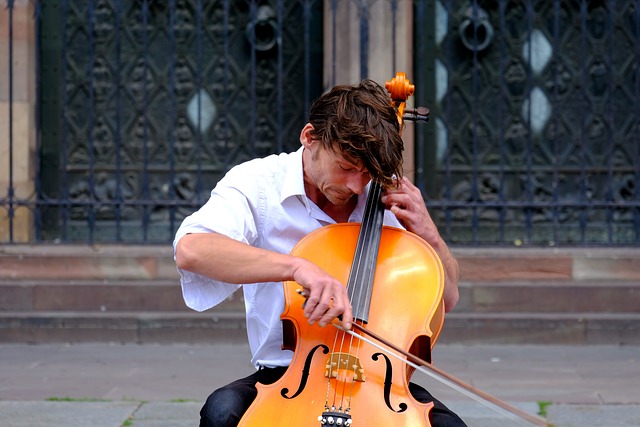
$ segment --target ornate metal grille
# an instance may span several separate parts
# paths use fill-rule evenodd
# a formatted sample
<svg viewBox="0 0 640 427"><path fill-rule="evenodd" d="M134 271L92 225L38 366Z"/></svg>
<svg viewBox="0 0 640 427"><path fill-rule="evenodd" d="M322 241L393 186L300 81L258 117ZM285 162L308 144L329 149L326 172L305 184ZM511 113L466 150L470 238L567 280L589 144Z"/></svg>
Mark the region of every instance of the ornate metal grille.
<svg viewBox="0 0 640 427"><path fill-rule="evenodd" d="M207 200L209 191L229 167L248 159L297 148L299 130L304 123L307 106L321 88L322 70L316 65L319 49L315 48L322 16L319 2L257 2L181 0L163 1L104 0L93 2L72 0L42 4L45 33L49 36L59 29L59 40L44 39L43 65L59 64L59 68L46 68L43 98L49 123L43 127L42 198L47 206L42 209L42 239L169 242L180 220Z"/></svg>
<svg viewBox="0 0 640 427"><path fill-rule="evenodd" d="M310 102L322 91L323 68L333 75L340 66L336 46L345 37L361 50L347 59L359 63L362 79L367 75L374 48L372 34L387 34L369 18L387 16L394 51L397 44L398 6L413 5L414 70L407 70L416 85L415 104L431 107L431 124L416 127L416 179L446 240L459 245L638 245L640 239L640 0L367 0L348 2L312 0L164 0L29 1L35 10L39 131L33 195L29 185L14 181L13 149L21 144L12 127L23 110L12 103L15 81L11 14L16 2L8 1L9 30L8 57L8 89L0 90L0 107L9 106L8 146L9 156L0 159L0 200L0 238L13 243L15 223L37 233L31 241L163 243L170 241L180 220L204 202L210 189L230 166L247 159L294 148ZM332 25L332 46L323 46L323 23ZM395 64L396 53L392 51L389 62Z"/></svg>
<svg viewBox="0 0 640 427"><path fill-rule="evenodd" d="M435 49L415 62L434 59L428 72L436 76L433 88L432 121L428 144L433 147L430 166L423 169L422 182L449 237L455 242L491 244L636 244L640 242L640 119L640 1L461 1L442 0L430 3L434 24Z"/></svg>

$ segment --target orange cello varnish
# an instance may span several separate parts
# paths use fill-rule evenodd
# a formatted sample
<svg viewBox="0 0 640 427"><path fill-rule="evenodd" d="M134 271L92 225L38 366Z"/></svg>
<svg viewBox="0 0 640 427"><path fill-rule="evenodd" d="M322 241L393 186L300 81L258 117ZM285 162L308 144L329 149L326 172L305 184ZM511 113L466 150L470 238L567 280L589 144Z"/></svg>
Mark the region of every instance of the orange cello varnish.
<svg viewBox="0 0 640 427"><path fill-rule="evenodd" d="M414 400L409 393L408 386L413 370L394 357L388 356L392 371L389 398L390 409L384 399L385 376L389 369L383 357L374 358L381 350L361 340L354 338L330 325L323 327L308 324L303 313L304 298L296 291L302 287L294 282L285 282L284 286L285 296L285 307L282 318L285 329L285 347L294 351L293 359L285 375L273 385L257 384L258 396L240 422L239 426L319 426L318 416L324 412L327 395L330 404L349 406L354 426L429 426L428 414L433 404L423 404ZM434 250L422 239L410 232L385 226L382 231L368 322L365 326L397 346L427 360L441 328L443 319L442 300L444 278L442 266ZM347 283L361 224L348 224L328 225L311 233L301 240L291 253L314 262L343 283ZM355 372L350 369L339 369L336 377L329 381L325 374L330 355L338 352L353 356L360 364L364 381L354 381ZM306 385L295 398L287 399L283 395L292 396L298 391L308 357L312 353ZM408 406L403 412L393 412L400 410L402 403Z"/></svg>

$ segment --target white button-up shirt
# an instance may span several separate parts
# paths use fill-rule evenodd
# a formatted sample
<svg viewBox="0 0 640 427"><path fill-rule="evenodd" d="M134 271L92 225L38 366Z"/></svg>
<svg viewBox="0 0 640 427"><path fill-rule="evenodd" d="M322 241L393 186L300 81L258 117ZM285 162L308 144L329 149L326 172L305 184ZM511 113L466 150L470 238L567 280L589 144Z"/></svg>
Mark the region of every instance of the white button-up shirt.
<svg viewBox="0 0 640 427"><path fill-rule="evenodd" d="M216 232L250 245L282 253L289 253L300 239L318 228L336 222L307 198L304 188L301 149L289 154L272 155L265 158L252 160L232 168L212 191L210 199L196 212L186 218L176 233L174 249L180 237L192 233ZM286 366L291 362L292 351L282 350L283 334L280 316L284 309L283 283L277 282L238 285L222 282L179 268L183 297L187 306L198 311L206 310L220 303L242 286L244 294L247 331L254 366ZM357 205L348 222L361 222L369 186L358 198ZM385 211L384 224L399 227L399 222L390 211Z"/></svg>

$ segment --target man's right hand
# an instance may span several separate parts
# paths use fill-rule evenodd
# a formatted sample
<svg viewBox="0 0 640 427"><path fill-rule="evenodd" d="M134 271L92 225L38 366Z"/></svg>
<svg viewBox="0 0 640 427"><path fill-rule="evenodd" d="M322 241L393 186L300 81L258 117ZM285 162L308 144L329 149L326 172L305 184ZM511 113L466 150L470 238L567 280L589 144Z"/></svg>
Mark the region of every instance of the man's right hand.
<svg viewBox="0 0 640 427"><path fill-rule="evenodd" d="M294 271L293 276L293 280L302 286L307 299L304 309L304 315L307 317L309 324L313 324L317 321L319 326L323 327L330 323L336 318L341 316L341 325L347 329L351 329L353 318L352 309L346 289L345 285L316 265L306 260L300 258L300 264Z"/></svg>

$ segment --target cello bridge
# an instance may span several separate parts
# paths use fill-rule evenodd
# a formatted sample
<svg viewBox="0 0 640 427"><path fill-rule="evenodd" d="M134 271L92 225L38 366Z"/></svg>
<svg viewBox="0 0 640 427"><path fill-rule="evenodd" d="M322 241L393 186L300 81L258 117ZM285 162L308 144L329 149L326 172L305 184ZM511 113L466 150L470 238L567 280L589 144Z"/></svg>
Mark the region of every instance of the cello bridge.
<svg viewBox="0 0 640 427"><path fill-rule="evenodd" d="M365 381L364 371L360 363L359 358L348 353L336 352L330 355L325 366L325 377L330 378L338 378L338 373L341 371L353 371L353 380L363 382Z"/></svg>

